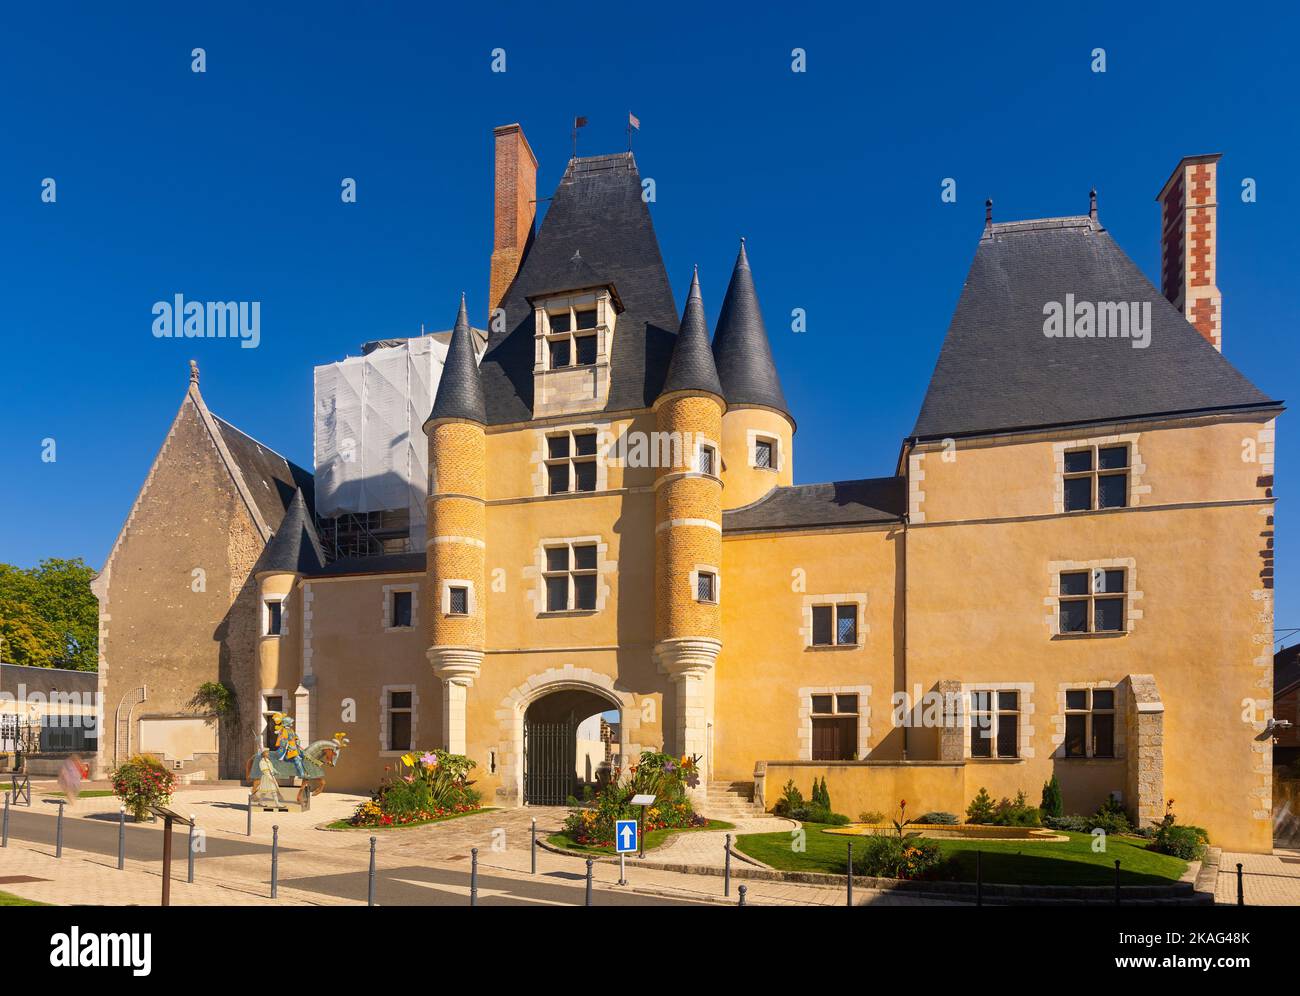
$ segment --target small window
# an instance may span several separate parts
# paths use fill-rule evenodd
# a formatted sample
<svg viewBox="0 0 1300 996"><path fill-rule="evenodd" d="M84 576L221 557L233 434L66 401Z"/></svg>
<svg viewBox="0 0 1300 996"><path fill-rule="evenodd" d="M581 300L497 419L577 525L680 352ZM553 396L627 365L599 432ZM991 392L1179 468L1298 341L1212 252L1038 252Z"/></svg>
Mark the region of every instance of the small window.
<svg viewBox="0 0 1300 996"><path fill-rule="evenodd" d="M595 329L597 326L597 312L595 308L575 310L575 328L579 330L584 330ZM594 347L594 336L593 339L593 349Z"/></svg>
<svg viewBox="0 0 1300 996"><path fill-rule="evenodd" d="M1066 723L1064 753L1068 758L1113 758L1115 754L1115 694L1113 689L1072 689L1066 691Z"/></svg>
<svg viewBox="0 0 1300 996"><path fill-rule="evenodd" d="M1064 508L1066 512L1127 507L1129 468L1129 446L1091 447L1069 451L1064 454Z"/></svg>
<svg viewBox="0 0 1300 996"><path fill-rule="evenodd" d="M547 457L546 461L548 494L555 495L576 492L594 492L597 488L597 434L593 432L568 432L547 437Z"/></svg>
<svg viewBox="0 0 1300 996"><path fill-rule="evenodd" d="M772 441L759 439L755 443L755 467L762 469L775 469L775 465L774 450Z"/></svg>
<svg viewBox="0 0 1300 996"><path fill-rule="evenodd" d="M276 745L275 723L273 718L275 714L284 712L284 700L282 695L268 695L263 697L264 705L263 715L264 719L264 746L269 749L274 749Z"/></svg>
<svg viewBox="0 0 1300 996"><path fill-rule="evenodd" d="M393 591L390 595L390 611L389 628L407 628L412 626L413 591Z"/></svg>
<svg viewBox="0 0 1300 996"><path fill-rule="evenodd" d="M598 589L598 552L596 544L577 544L547 548L545 582L547 612L559 612L573 610L591 611L596 609Z"/></svg>
<svg viewBox="0 0 1300 996"><path fill-rule="evenodd" d="M697 600L701 602L713 602L717 601L716 590L716 576L710 572L699 571L697 575Z"/></svg>
<svg viewBox="0 0 1300 996"><path fill-rule="evenodd" d="M853 646L857 644L857 631L858 605L854 603L844 603L835 605L813 605L812 610L812 619L813 625L812 646Z"/></svg>
<svg viewBox="0 0 1300 996"><path fill-rule="evenodd" d="M813 631L812 642L816 646L831 645L833 629L833 607L829 605L812 606Z"/></svg>
<svg viewBox="0 0 1300 996"><path fill-rule="evenodd" d="M1090 571L1062 572L1060 578L1059 630L1063 634L1121 632L1125 631L1126 573L1124 569L1095 569Z"/></svg>
<svg viewBox="0 0 1300 996"><path fill-rule="evenodd" d="M857 641L857 607L854 603L836 606L836 641L838 645L854 645Z"/></svg>
<svg viewBox="0 0 1300 996"><path fill-rule="evenodd" d="M266 635L280 635L282 630L282 602L278 600L269 600L265 602L266 614Z"/></svg>
<svg viewBox="0 0 1300 996"><path fill-rule="evenodd" d="M562 311L551 313L548 316L551 333L566 333L571 331L571 320L569 311L567 308Z"/></svg>
<svg viewBox="0 0 1300 996"><path fill-rule="evenodd" d="M408 691L389 691L388 715L389 725L387 750L392 751L406 751L412 749L412 693Z"/></svg>
<svg viewBox="0 0 1300 996"><path fill-rule="evenodd" d="M701 445L699 449L698 472L706 475L715 476L715 469L716 451L713 446Z"/></svg>
<svg viewBox="0 0 1300 996"><path fill-rule="evenodd" d="M449 614L456 615L467 615L469 611L469 589L464 586L450 586L449 591Z"/></svg>
<svg viewBox="0 0 1300 996"><path fill-rule="evenodd" d="M973 690L970 699L970 753L972 758L1018 758L1019 692L1014 690L1003 690L997 691Z"/></svg>
<svg viewBox="0 0 1300 996"><path fill-rule="evenodd" d="M571 342L570 338L564 338L549 341L550 365L551 370L570 366Z"/></svg>
<svg viewBox="0 0 1300 996"><path fill-rule="evenodd" d="M596 363L597 357L597 342L595 334L594 335L576 336L574 340L577 365L592 365Z"/></svg>

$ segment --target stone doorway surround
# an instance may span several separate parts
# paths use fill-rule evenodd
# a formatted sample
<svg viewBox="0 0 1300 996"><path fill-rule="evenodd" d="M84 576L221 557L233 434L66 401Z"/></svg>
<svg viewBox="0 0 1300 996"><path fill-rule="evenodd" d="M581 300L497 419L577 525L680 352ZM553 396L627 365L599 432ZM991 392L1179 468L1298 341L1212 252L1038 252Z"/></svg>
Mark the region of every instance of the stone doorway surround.
<svg viewBox="0 0 1300 996"><path fill-rule="evenodd" d="M523 730L525 713L532 703L554 692L565 690L586 691L607 700L620 714L620 739L617 751L626 763L640 754L642 748L639 742L640 712L633 694L617 689L613 678L601 672L567 665L562 668L551 668L533 675L510 691L502 700L496 712L499 725L499 742L501 746L501 785L497 791L500 802L509 805L523 805Z"/></svg>

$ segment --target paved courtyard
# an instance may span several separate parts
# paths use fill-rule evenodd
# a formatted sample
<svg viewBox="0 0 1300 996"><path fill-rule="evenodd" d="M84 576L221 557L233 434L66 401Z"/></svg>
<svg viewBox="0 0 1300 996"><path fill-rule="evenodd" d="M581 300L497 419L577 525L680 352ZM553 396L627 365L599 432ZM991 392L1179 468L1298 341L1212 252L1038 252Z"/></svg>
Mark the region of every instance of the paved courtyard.
<svg viewBox="0 0 1300 996"><path fill-rule="evenodd" d="M377 838L377 900L380 905L468 905L471 849L478 848L480 896L484 905L581 905L585 899L586 859L536 850L537 874L532 874L531 830L535 819L539 841L560 830L566 810L562 808L503 809L420 827L374 831L325 831L317 826L349 816L362 796L328 792L316 798L308 814L254 812L252 836L247 836L247 790L235 785L185 786L173 798L173 809L196 818L202 834L196 858L196 883L186 883L186 832L176 831L172 897L174 905L365 905L370 836ZM158 827L128 824L126 870L116 870L118 801L110 797L81 800L65 812L64 858L54 858L56 807L47 801L53 783L33 783L33 807L12 807L9 847L0 851L0 890L51 904L153 905L159 901L161 837ZM730 896L724 898L721 876L673 869L683 865L719 868L723 864L725 831L701 831L677 836L642 861L628 859L628 886L618 886L618 863L593 861L593 905L641 903L735 903L741 883L747 887L747 902L757 905L844 905L843 887L733 878ZM1253 905L1300 905L1300 850L1279 850L1271 855L1223 854L1215 897L1220 904L1236 903L1236 862L1243 863L1246 903ZM856 889L855 900L859 905L940 905L936 901ZM269 898L271 826L279 826L279 899ZM734 833L788 829L791 822L769 818L737 819Z"/></svg>

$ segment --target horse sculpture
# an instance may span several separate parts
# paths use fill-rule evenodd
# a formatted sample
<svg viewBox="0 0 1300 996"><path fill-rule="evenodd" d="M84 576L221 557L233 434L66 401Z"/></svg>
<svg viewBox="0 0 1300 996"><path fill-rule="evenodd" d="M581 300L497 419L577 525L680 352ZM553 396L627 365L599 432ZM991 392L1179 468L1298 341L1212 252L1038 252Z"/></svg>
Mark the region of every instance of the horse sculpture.
<svg viewBox="0 0 1300 996"><path fill-rule="evenodd" d="M279 795L275 788L277 780L299 778L302 783L296 797L299 804L305 804L308 797L319 794L324 788L326 768L335 766L340 752L350 744L345 733L336 733L332 739L316 741L304 748L300 747L292 719L281 714L274 714L272 718L275 724L276 744L274 748L261 747L247 762L245 777L258 782L255 794L259 796ZM255 769L261 773L260 781L253 776Z"/></svg>

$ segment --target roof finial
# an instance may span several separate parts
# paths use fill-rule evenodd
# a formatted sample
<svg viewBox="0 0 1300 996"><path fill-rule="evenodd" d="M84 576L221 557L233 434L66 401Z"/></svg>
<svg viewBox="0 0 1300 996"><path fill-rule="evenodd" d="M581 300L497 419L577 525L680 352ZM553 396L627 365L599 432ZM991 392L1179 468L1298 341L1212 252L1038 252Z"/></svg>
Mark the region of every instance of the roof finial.
<svg viewBox="0 0 1300 996"><path fill-rule="evenodd" d="M985 201L986 212L985 221L986 227L991 227L993 220L992 210L993 204L993 200L990 198Z"/></svg>
<svg viewBox="0 0 1300 996"><path fill-rule="evenodd" d="M1095 187L1090 190L1090 203L1089 216L1092 221L1097 221L1097 191Z"/></svg>
<svg viewBox="0 0 1300 996"><path fill-rule="evenodd" d="M199 368L195 359L189 360L190 374L190 385L198 386L200 377Z"/></svg>

